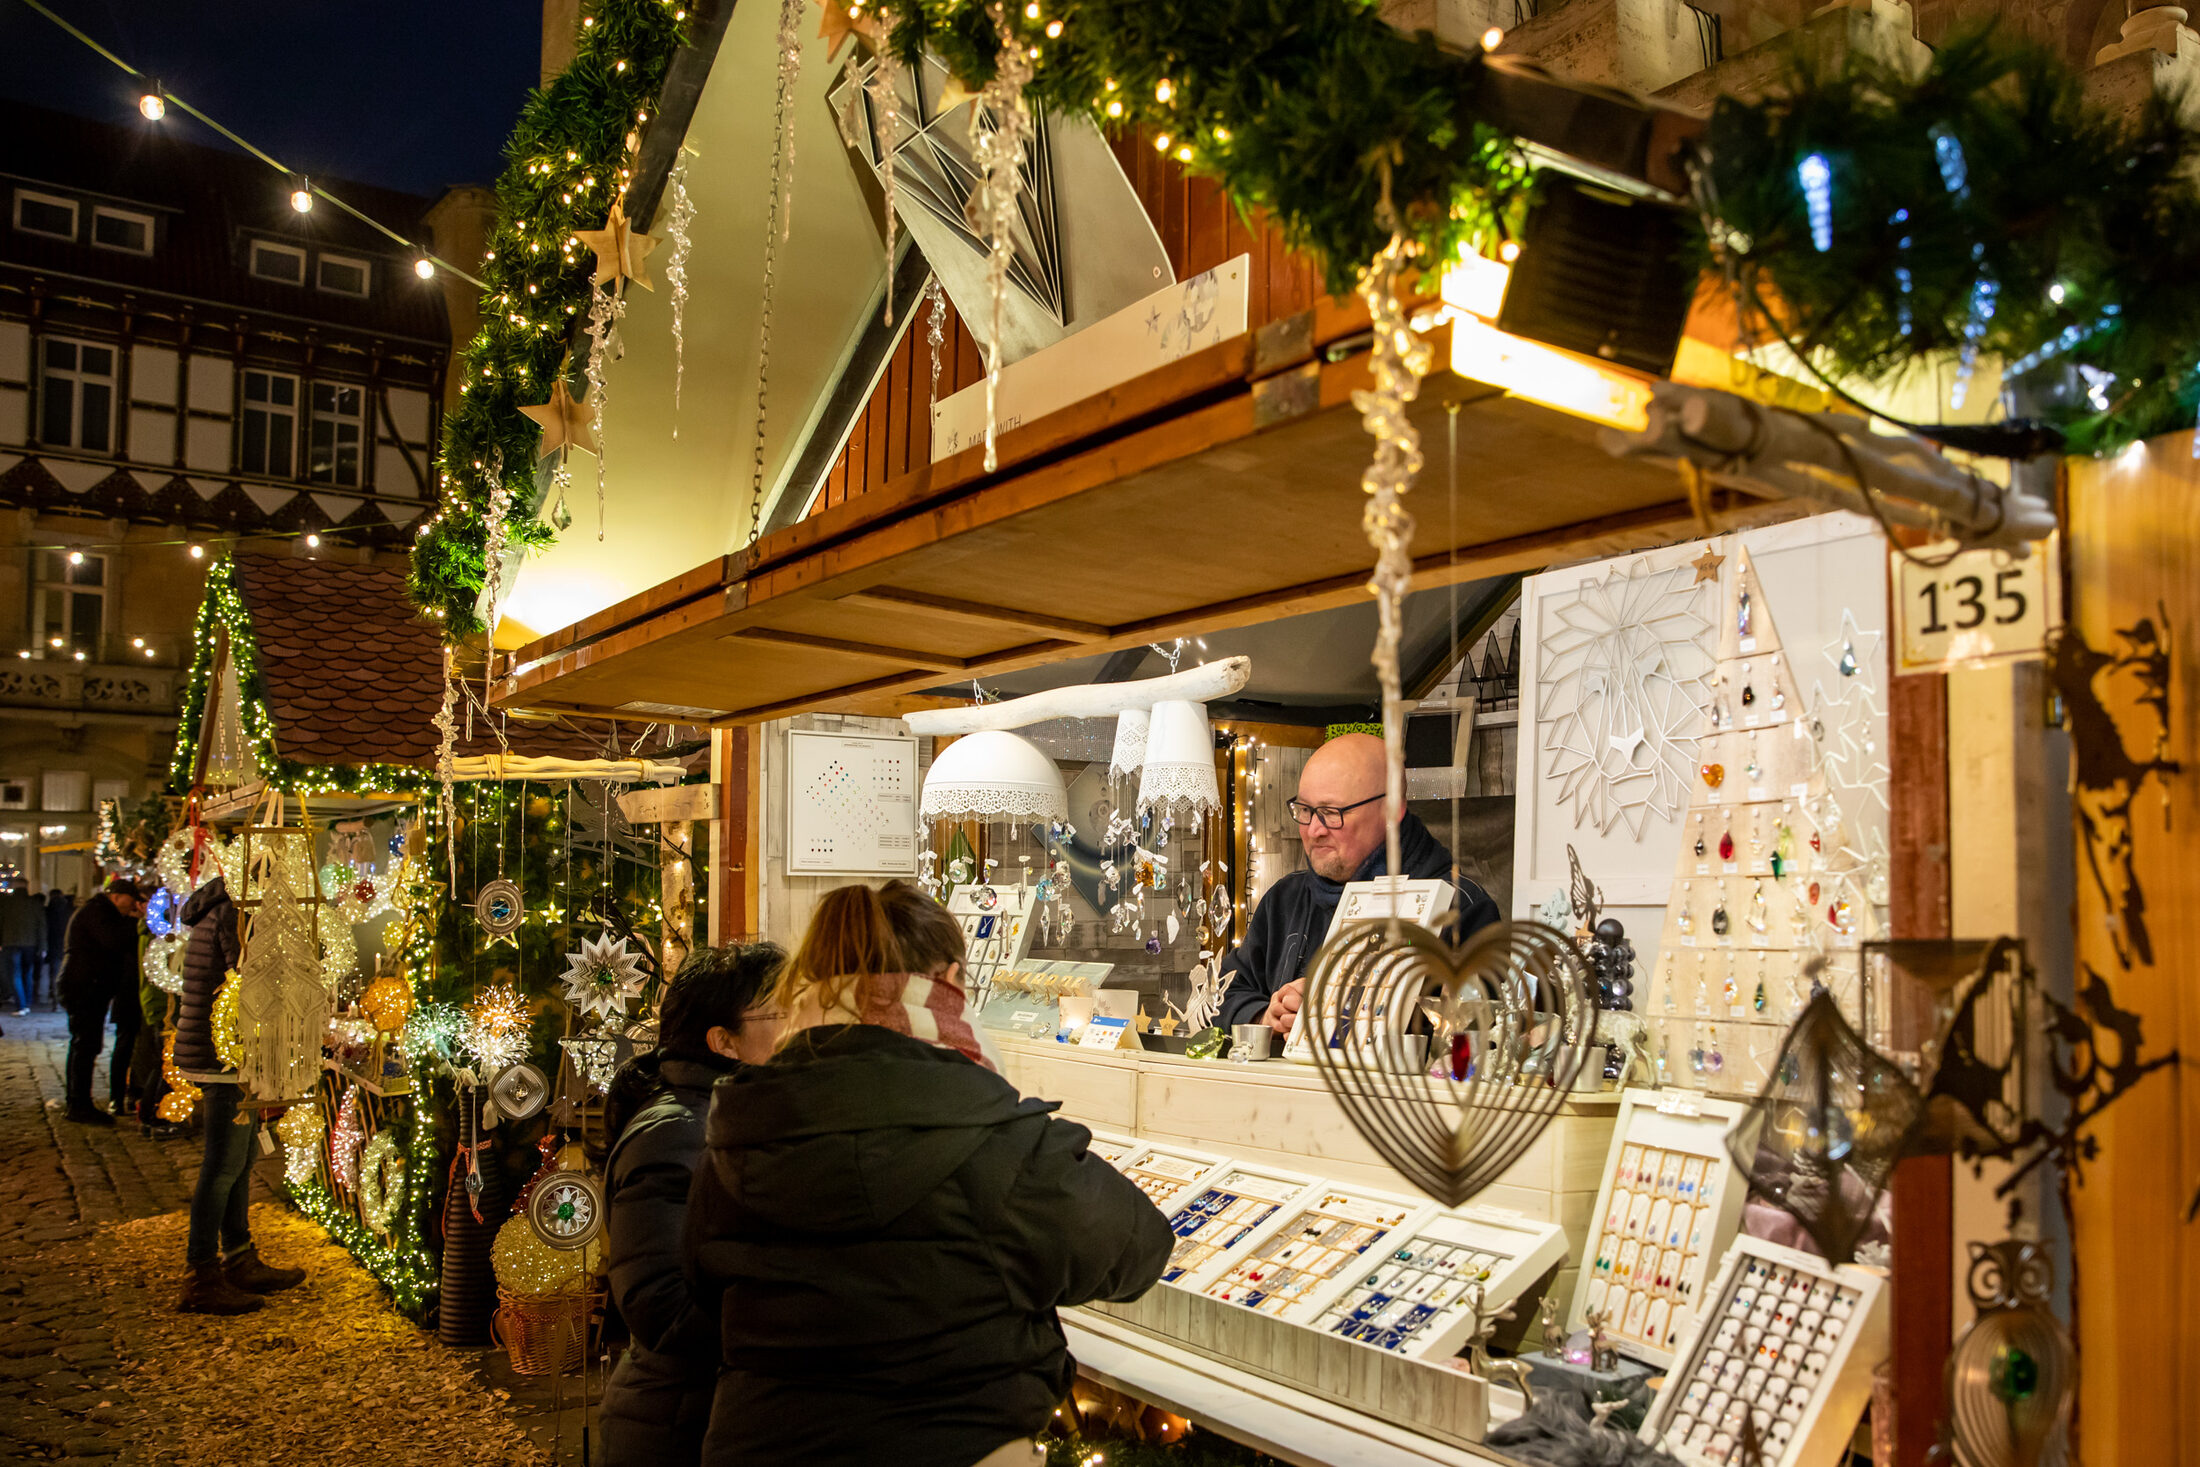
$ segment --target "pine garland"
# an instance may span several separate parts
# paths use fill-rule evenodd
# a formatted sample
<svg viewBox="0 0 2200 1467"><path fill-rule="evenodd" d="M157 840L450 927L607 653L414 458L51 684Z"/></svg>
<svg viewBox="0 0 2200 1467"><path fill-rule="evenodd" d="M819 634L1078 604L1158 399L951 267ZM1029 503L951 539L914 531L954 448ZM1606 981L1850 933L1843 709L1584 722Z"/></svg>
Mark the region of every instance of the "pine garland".
<svg viewBox="0 0 2200 1467"><path fill-rule="evenodd" d="M2127 121L2088 104L2081 79L2056 57L1986 30L1955 36L1916 74L1853 48L1833 63L1798 55L1780 92L1761 101L1720 100L1707 137L1706 259L1729 273L1744 306L1767 313L1832 375L1882 382L1926 362L1943 363L1970 347L2063 392L2039 413L2066 431L2073 451L2098 452L2194 422L2200 364L2199 133L2179 121L2174 100L2156 96ZM1816 157L1830 174L1830 239L1818 249L1799 170ZM2101 375L2065 383L2079 365Z"/></svg>
<svg viewBox="0 0 2200 1467"><path fill-rule="evenodd" d="M592 289L593 254L573 243L576 231L599 229L634 165L627 134L646 128L668 67L684 36L685 0L590 0L583 7L575 59L551 84L530 94L506 149L507 166L497 188L499 211L482 268L484 325L460 357L461 398L447 416L439 460L444 503L416 538L408 584L413 601L446 620L446 638L457 641L484 631L476 606L485 578L486 515L493 488L509 494L507 541L515 549L547 546L555 534L536 518L540 429L518 409L547 400ZM493 464L503 465L501 486L488 482Z"/></svg>

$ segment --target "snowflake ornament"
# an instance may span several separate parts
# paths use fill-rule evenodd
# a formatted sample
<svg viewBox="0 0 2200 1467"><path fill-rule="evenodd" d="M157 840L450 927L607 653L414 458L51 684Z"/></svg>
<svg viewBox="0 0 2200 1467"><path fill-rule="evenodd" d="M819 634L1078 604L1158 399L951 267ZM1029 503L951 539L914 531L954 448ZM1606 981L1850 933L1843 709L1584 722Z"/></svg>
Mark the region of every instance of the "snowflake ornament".
<svg viewBox="0 0 2200 1467"><path fill-rule="evenodd" d="M608 935L591 940L584 938L580 952L569 953L567 970L562 974L568 1001L585 1014L608 1018L625 1015L628 998L637 996L646 980L641 955L628 951L625 938L612 939Z"/></svg>

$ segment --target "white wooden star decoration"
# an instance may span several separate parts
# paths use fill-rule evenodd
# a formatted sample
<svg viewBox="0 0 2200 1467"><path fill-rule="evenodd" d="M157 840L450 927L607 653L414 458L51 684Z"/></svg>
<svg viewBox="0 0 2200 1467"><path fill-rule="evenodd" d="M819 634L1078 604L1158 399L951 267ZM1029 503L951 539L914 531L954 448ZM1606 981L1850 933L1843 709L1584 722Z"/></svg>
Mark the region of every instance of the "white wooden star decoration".
<svg viewBox="0 0 2200 1467"><path fill-rule="evenodd" d="M593 410L585 403L575 400L562 379L553 383L549 400L543 404L521 406L520 411L543 427L538 457L565 450L578 449L594 455L599 451L591 420Z"/></svg>
<svg viewBox="0 0 2200 1467"><path fill-rule="evenodd" d="M612 939L608 934L596 939L584 939L580 951L568 954L568 966L562 976L568 1000L585 1015L595 1015L606 1018L624 1015L628 999L638 995L647 978L642 969L642 955L628 951L625 938Z"/></svg>

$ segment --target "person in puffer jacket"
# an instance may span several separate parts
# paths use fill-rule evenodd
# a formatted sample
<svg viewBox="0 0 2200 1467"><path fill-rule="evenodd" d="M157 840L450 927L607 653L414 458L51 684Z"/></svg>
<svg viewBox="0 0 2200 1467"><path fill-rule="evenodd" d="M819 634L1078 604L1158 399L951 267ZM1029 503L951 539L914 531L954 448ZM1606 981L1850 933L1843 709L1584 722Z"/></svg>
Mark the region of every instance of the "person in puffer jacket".
<svg viewBox="0 0 2200 1467"><path fill-rule="evenodd" d="M240 1314L261 1308L260 1295L294 1287L305 1279L304 1270L271 1267L259 1258L249 1226L251 1164L260 1123L259 1108L246 1104L236 1071L221 1062L211 1028L215 995L242 958L237 908L218 873L199 887L184 904L178 920L190 929L178 1006L174 1060L181 1076L200 1086L204 1137L203 1161L189 1211L185 1281L178 1307L183 1313Z"/></svg>

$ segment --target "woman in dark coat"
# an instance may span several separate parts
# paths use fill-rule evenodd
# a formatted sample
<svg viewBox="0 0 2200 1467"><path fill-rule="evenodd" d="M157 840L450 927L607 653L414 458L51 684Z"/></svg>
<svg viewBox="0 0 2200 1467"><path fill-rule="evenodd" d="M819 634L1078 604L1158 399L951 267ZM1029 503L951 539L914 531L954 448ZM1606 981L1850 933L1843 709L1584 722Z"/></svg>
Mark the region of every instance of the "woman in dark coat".
<svg viewBox="0 0 2200 1467"><path fill-rule="evenodd" d="M742 1064L767 1060L778 1034L777 1016L764 1007L785 954L773 943L755 943L696 951L669 985L660 1007L658 1048L624 1065L610 1087L606 1118L614 1141L606 1169L608 1267L612 1296L632 1336L605 1389L599 1412L609 1467L690 1467L700 1459L719 1359L717 1312L698 1301L683 1270L682 1241L692 1176L703 1151L704 1118L715 1082Z"/></svg>
<svg viewBox="0 0 2200 1467"><path fill-rule="evenodd" d="M789 1031L774 1059L719 1081L709 1116L707 1165L698 1171L689 1220L692 1263L702 1288L720 1290L723 1358L703 1461L733 1467L762 1463L865 1467L887 1457L898 1467L962 1467L1043 1460L1033 1440L1067 1392L1074 1372L1056 1306L1137 1297L1157 1282L1174 1241L1166 1220L1136 1186L1091 1152L1085 1127L1052 1118L1053 1103L1023 1099L987 1062L968 1020L961 980L962 929L914 885L893 881L880 891L854 885L828 892L776 992Z"/></svg>

